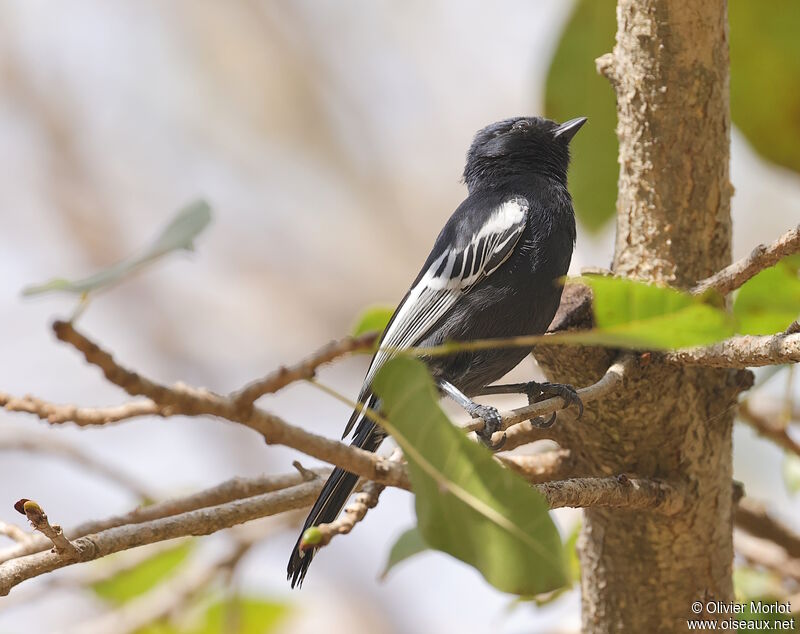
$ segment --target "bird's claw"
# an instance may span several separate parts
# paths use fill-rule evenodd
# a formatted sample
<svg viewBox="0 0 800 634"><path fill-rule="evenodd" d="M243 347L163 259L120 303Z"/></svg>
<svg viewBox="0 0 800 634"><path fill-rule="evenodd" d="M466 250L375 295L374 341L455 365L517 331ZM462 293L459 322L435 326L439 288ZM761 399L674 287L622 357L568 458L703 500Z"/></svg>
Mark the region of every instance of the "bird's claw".
<svg viewBox="0 0 800 634"><path fill-rule="evenodd" d="M502 419L497 409L491 406L475 404L475 406L469 410L469 414L474 418L481 418L484 424L483 428L475 432L482 443L488 448L493 451L497 451L502 448L506 441L506 434L504 433L501 439L495 443L492 442L492 435L502 427Z"/></svg>
<svg viewBox="0 0 800 634"><path fill-rule="evenodd" d="M537 417L531 420L531 423L536 427L542 429L546 429L551 427L554 423L557 417L557 415L554 411L548 419L546 419L543 417Z"/></svg>
<svg viewBox="0 0 800 634"><path fill-rule="evenodd" d="M543 383L529 382L526 392L531 403L538 402L548 398L561 397L565 404L563 409L566 409L573 405L579 408L578 418L581 418L584 412L584 405L576 390L571 385L545 382ZM549 420L547 426L553 424Z"/></svg>

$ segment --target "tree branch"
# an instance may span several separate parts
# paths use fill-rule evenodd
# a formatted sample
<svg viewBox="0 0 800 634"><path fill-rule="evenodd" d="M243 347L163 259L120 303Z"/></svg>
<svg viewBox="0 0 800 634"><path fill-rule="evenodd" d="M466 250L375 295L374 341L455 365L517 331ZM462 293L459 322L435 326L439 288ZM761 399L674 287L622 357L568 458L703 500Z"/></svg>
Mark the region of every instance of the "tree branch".
<svg viewBox="0 0 800 634"><path fill-rule="evenodd" d="M32 500L26 499L21 499L15 504L15 508L21 513L25 515L33 527L51 541L56 554L67 561L72 561L77 559L79 554L77 548L65 537L61 528L59 525L51 525L46 514L39 504Z"/></svg>
<svg viewBox="0 0 800 634"><path fill-rule="evenodd" d="M574 458L568 449L557 449L529 455L510 455L498 454L497 459L505 466L518 474L531 483L536 484L556 480L563 480L573 476Z"/></svg>
<svg viewBox="0 0 800 634"><path fill-rule="evenodd" d="M74 549L72 556L65 556L55 552L40 552L10 560L0 564L0 596L6 595L13 587L26 580L75 563L91 561L113 553L143 545L190 535L207 535L232 526L263 517L310 505L322 489L323 483L320 478L288 488L216 506L204 508L134 525L119 526L74 540L71 544Z"/></svg>
<svg viewBox="0 0 800 634"><path fill-rule="evenodd" d="M542 483L533 486L545 497L552 509L564 507L623 507L627 509L647 509L667 515L674 515L680 512L684 505L684 496L677 487L659 481L634 478L620 475L616 477L597 478L599 477L573 478L568 480Z"/></svg>
<svg viewBox="0 0 800 634"><path fill-rule="evenodd" d="M787 335L782 333L769 336L755 336L747 335L734 337L711 346L691 348L665 353L664 358L669 362L687 365L727 368L742 368L800 362L800 334Z"/></svg>
<svg viewBox="0 0 800 634"><path fill-rule="evenodd" d="M785 426L781 426L758 413L751 410L748 402L744 401L739 404L738 414L740 418L747 423L761 436L771 440L786 450L800 456L800 444L790 436Z"/></svg>
<svg viewBox="0 0 800 634"><path fill-rule="evenodd" d="M763 505L749 497L743 497L735 508L734 518L736 527L741 529L756 537L771 541L782 547L792 558L800 559L800 536L784 524L768 514Z"/></svg>
<svg viewBox="0 0 800 634"><path fill-rule="evenodd" d="M144 416L168 416L169 412L150 401L137 401L117 406L98 408L80 408L73 405L62 405L49 403L29 395L19 398L0 391L0 406L11 412L21 412L33 414L51 424L59 424L71 422L81 426L103 425L123 420Z"/></svg>
<svg viewBox="0 0 800 634"><path fill-rule="evenodd" d="M372 332L355 337L347 337L340 340L331 342L300 362L291 366L283 366L263 378L250 383L240 390L231 394L230 398L241 408L247 408L263 395L276 392L294 381L314 378L317 367L352 352L371 350L380 333Z"/></svg>
<svg viewBox="0 0 800 634"><path fill-rule="evenodd" d="M176 498L139 507L130 512L101 520L86 522L66 532L72 540L115 527L140 524L204 508L217 506L230 502L296 486L310 480L308 473L317 478L326 478L330 473L330 468L307 470L306 474L296 473L262 476L254 478L233 478L215 486L184 497ZM49 541L36 535L30 535L27 540L0 552L0 563L47 549L50 545Z"/></svg>
<svg viewBox="0 0 800 634"><path fill-rule="evenodd" d="M748 256L728 266L711 276L697 283L690 291L695 294L701 294L711 289L725 295L737 289L761 271L779 262L782 258L800 251L800 224L797 227L785 233L774 242L768 245L761 244L754 248Z"/></svg>

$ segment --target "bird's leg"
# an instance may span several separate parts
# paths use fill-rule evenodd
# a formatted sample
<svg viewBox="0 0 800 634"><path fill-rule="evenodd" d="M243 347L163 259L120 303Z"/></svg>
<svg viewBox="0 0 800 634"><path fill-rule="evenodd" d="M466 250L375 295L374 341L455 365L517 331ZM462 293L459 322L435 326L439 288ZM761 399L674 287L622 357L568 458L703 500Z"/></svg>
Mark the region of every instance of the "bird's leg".
<svg viewBox="0 0 800 634"><path fill-rule="evenodd" d="M502 424L502 419L497 409L491 406L479 404L473 401L451 383L443 379L437 379L438 388L448 396L474 418L481 418L484 423L483 429L476 431L477 436L485 446L494 451L499 450L504 444L506 440L505 433L498 442L493 444L491 439L494 432L498 431Z"/></svg>
<svg viewBox="0 0 800 634"><path fill-rule="evenodd" d="M582 416L584 409L583 404L575 389L571 385L554 383L529 381L531 382L486 386L481 388L477 395L508 394L518 393L527 395L530 403L539 402L548 398L559 397L565 402L564 409L574 405L579 407L578 419ZM537 426L544 428L550 427L556 420L556 412L547 419L540 417L530 421Z"/></svg>

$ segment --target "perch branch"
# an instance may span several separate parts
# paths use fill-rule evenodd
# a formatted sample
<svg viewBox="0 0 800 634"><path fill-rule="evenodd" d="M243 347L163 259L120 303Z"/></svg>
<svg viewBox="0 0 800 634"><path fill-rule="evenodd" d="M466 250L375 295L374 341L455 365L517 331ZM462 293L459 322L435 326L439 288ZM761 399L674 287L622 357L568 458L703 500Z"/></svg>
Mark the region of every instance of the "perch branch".
<svg viewBox="0 0 800 634"><path fill-rule="evenodd" d="M517 473L531 483L537 484L555 480L561 480L569 478L574 468L574 460L570 451L566 449L557 449L529 455L510 455L498 454L497 458L504 466Z"/></svg>

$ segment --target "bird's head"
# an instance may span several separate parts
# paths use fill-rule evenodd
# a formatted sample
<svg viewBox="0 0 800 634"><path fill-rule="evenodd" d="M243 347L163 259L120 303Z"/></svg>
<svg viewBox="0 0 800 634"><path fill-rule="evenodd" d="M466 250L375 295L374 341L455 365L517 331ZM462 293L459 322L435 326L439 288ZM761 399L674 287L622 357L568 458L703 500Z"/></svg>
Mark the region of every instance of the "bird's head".
<svg viewBox="0 0 800 634"><path fill-rule="evenodd" d="M561 124L542 117L516 117L494 123L478 131L468 152L464 173L464 180L471 192L475 187L497 185L528 174L548 175L565 183L569 159L569 143L587 119L583 117L573 119Z"/></svg>

